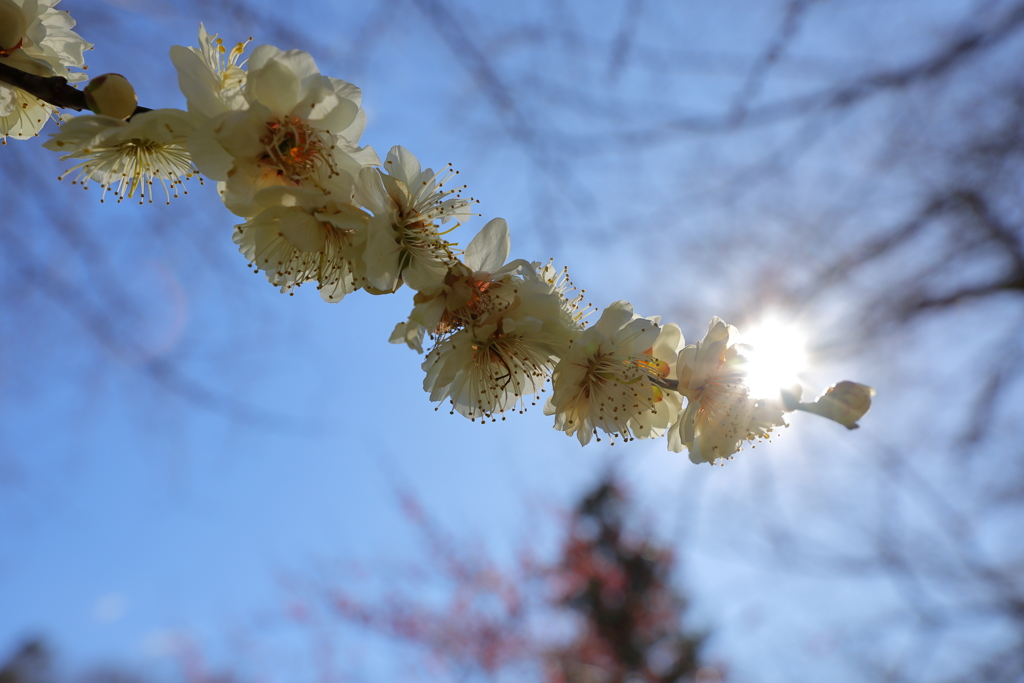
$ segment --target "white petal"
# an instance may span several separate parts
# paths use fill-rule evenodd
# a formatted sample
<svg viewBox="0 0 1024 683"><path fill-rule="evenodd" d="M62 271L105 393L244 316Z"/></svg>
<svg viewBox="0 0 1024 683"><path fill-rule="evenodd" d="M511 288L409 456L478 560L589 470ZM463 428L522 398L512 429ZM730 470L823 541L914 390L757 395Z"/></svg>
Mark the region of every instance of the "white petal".
<svg viewBox="0 0 1024 683"><path fill-rule="evenodd" d="M613 303L604 310L598 322L595 326L595 330L611 340L618 331L635 317L632 305L625 301L621 300Z"/></svg>
<svg viewBox="0 0 1024 683"><path fill-rule="evenodd" d="M234 157L225 150L218 141L211 126L202 126L194 131L189 137L186 145L196 167L205 176L214 180L223 181L227 179L234 163Z"/></svg>
<svg viewBox="0 0 1024 683"><path fill-rule="evenodd" d="M282 118L290 115L292 111L302 98L302 91L301 84L295 73L290 69L287 63L274 59L256 71L249 70L246 92L250 102L257 102L268 108L273 116Z"/></svg>
<svg viewBox="0 0 1024 683"><path fill-rule="evenodd" d="M474 272L494 273L503 265L508 256L510 249L510 238L507 223L504 218L495 218L487 223L468 245L465 251L464 262Z"/></svg>
<svg viewBox="0 0 1024 683"><path fill-rule="evenodd" d="M310 252L318 252L324 250L325 238L325 230L315 218L301 208L293 208L281 217L279 224L280 232L290 244L303 251Z"/></svg>
<svg viewBox="0 0 1024 683"><path fill-rule="evenodd" d="M207 117L212 117L228 110L218 95L220 88L220 82L200 56L189 49L181 46L172 46L170 50L171 60L177 71L179 88L187 101L189 111Z"/></svg>
<svg viewBox="0 0 1024 683"><path fill-rule="evenodd" d="M402 146L395 146L389 151L385 164L385 170L391 176L401 180L408 188L419 175L421 167L417 158L410 152Z"/></svg>

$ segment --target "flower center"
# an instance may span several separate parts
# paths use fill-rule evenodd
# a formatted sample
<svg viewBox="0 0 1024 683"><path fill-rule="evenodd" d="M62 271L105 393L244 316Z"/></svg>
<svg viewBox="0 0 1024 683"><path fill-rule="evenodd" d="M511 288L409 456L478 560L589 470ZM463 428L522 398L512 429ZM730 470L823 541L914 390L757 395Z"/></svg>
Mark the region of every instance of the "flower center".
<svg viewBox="0 0 1024 683"><path fill-rule="evenodd" d="M494 282L476 280L471 277L461 278L453 278L450 272L446 279L446 284L454 290L448 296L448 305L442 314L437 326L431 334L435 338L441 338L449 336L462 329L470 322L477 320L496 310L492 295L488 292L496 286ZM460 295L467 295L466 299L459 305L452 306L451 302L453 298Z"/></svg>
<svg viewBox="0 0 1024 683"><path fill-rule="evenodd" d="M399 216L399 221L392 226L398 233L396 240L403 248L400 264L402 269L411 266L417 260L429 263L441 263L449 266L455 263L455 256L452 250L454 244L443 239L441 235L451 231L438 232L437 226L418 213L414 212L404 212Z"/></svg>
<svg viewBox="0 0 1024 683"><path fill-rule="evenodd" d="M270 120L267 124L267 131L260 141L264 148L264 152L259 159L260 163L275 169L280 176L296 182L313 179L323 167L328 169L328 175L336 174L331 156L331 150L334 146L321 131L315 129L297 117Z"/></svg>

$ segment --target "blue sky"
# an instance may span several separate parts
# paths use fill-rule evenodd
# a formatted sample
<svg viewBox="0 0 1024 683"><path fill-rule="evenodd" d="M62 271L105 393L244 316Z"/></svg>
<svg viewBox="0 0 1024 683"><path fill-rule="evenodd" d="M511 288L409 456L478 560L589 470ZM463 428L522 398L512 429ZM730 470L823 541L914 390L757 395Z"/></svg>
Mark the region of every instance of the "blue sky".
<svg viewBox="0 0 1024 683"><path fill-rule="evenodd" d="M376 298L360 293L328 306L311 289L286 298L247 270L229 237L235 221L209 183L169 206L99 205L98 194L53 180L66 166L33 141L5 146L3 197L17 242L5 241L0 385L0 651L30 632L50 638L70 668L104 659L158 668L170 635L183 633L215 658L228 659L232 634L259 641L266 615L277 615L289 599L280 577L324 563L420 558L417 535L397 510L396 490L411 489L444 527L506 559L525 542L551 551L558 529L538 521L543 505L566 506L613 461L633 484L651 525L686 551L679 582L692 592L697 622L714 630L713 651L734 661L737 680L820 680L822 675L868 676L845 656L879 620L900 615L902 595L882 578L811 577L787 567L778 551L778 529L852 552L871 546L870 525L889 512L876 464L885 448L936 454L959 416L958 405L933 400L956 384L956 371L932 373L948 335L963 338L993 318L987 308L851 349L857 310L883 280L868 274L794 312L813 335L814 362L803 377L808 395L844 378L877 386L877 405L857 433L799 414L781 437L719 468L697 467L659 442L583 448L552 429L540 409L481 428L427 401L417 354L386 342L394 324L407 316L411 292ZM776 305L772 278L810 278L844 248L885 227L911 203L914 174L880 171L906 115L900 100L880 98L854 109L717 134L674 129L657 123L726 116L744 90L751 66L778 33L785 2L646 3L632 24L627 3L524 3L512 9L452 3L461 33L447 36L412 2L311 3L294 12L276 3L240 2L213 10L200 3L63 0L88 41L90 73L121 72L133 81L145 106L183 106L166 52L171 44L194 45L199 21L230 42L244 38L312 52L322 72L361 86L369 122L363 140L382 153L401 143L428 165L456 164L484 214L459 230L463 244L491 217L504 216L512 229L512 257L563 263L596 307L627 298L639 312L679 323L689 341L700 337L713 314L743 325ZM833 2L814 7L750 107L809 92L864 73L913 61L949 38L973 3ZM352 670L353 680L372 680L388 667L386 644ZM286 649L294 633L257 648ZM954 88L934 100L955 110ZM901 266L883 262L881 279Z"/></svg>

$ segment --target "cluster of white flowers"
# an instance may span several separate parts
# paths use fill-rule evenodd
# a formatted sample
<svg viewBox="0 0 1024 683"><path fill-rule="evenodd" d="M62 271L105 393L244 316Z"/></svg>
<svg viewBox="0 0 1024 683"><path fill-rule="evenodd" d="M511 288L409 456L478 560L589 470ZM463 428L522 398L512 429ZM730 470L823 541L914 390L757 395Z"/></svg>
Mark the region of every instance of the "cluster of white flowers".
<svg viewBox="0 0 1024 683"><path fill-rule="evenodd" d="M424 353L425 392L471 420L493 421L510 411L524 412L552 384L543 412L554 417L554 427L586 444L604 434L625 441L666 436L671 451L687 449L694 463L729 458L747 442L767 438L791 409L817 412L852 428L870 405L870 388L842 382L815 403L802 403L793 391L772 400L753 397L745 381L748 363L734 328L715 318L703 340L686 346L679 326L636 315L627 301L611 303L589 329L583 320L591 311L563 271L544 263L508 259L511 245L507 223L499 217L488 222L463 250L448 235L474 215L474 200L465 196L450 165L435 173L401 145L391 148L382 164L373 148L358 146L366 121L358 87L321 74L309 53L261 45L243 59L248 40L229 49L200 25L199 48L174 46L170 54L188 110L165 109L135 114L134 93L123 77L113 76L104 90L95 78L88 105L97 113L72 119L44 145L75 161L76 182L95 181L119 197L152 198L152 185L162 184L167 201L183 181L199 173L215 181L226 208L242 219L232 236L244 258L285 294L314 281L324 301L337 302L358 289L375 295L393 293L405 285L415 292L409 319L396 325L391 341ZM74 23L41 0L0 0L2 12L24 15L18 29L0 37L2 57L44 73L67 75L67 65L79 66L85 44L68 30ZM4 115L3 132L16 138L35 133L41 124L35 117ZM30 102L14 88L0 85L0 115L12 100ZM49 106L39 101L25 106L45 110Z"/></svg>

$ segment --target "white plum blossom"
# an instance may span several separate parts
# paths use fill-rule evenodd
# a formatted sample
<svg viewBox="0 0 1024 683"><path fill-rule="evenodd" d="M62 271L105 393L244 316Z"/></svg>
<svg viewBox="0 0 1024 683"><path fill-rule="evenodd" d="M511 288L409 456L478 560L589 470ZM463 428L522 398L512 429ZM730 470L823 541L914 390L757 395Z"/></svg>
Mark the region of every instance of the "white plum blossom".
<svg viewBox="0 0 1024 683"><path fill-rule="evenodd" d="M533 268L536 272L537 276L552 287L553 291L559 294L565 311L569 314L578 325L585 326L584 320L592 312L590 304L581 308L584 298L585 290L576 291L576 287L569 278L568 268L564 267L560 270L553 267L553 262L549 260L546 264L534 263Z"/></svg>
<svg viewBox="0 0 1024 683"><path fill-rule="evenodd" d="M478 318L439 343L429 352L422 366L427 374L423 384L432 401L450 401L452 410L472 419L490 418L511 410L525 411L527 398L542 391L553 367L568 350L572 341L583 329L572 307L558 288L541 278L532 267L529 276L511 285L512 300L505 307Z"/></svg>
<svg viewBox="0 0 1024 683"><path fill-rule="evenodd" d="M504 264L510 249L508 226L504 219L497 218L487 223L466 248L462 261L450 266L439 289L429 292L418 292L414 297L414 307L407 322L397 324L390 339L391 343L404 343L421 354L424 337L428 334L434 339L443 339L475 321L508 307L517 289L516 285L524 280L523 273L534 272L533 266L523 259Z"/></svg>
<svg viewBox="0 0 1024 683"><path fill-rule="evenodd" d="M403 147L395 146L389 152L382 170L364 168L359 176L360 202L373 213L366 251L367 277L373 287L383 292L394 292L403 282L416 291L430 293L440 288L449 269L458 262L454 243L448 242L444 237L472 215L470 205L473 200L461 198L460 193L465 185L447 189L445 185L458 173L447 167L437 174L430 168L422 169L416 157ZM456 220L454 227L441 231L438 224L443 224Z"/></svg>
<svg viewBox="0 0 1024 683"><path fill-rule="evenodd" d="M691 461L695 463L713 463L719 459L728 459L742 447L743 442L768 438L775 427L784 426L782 401L752 398L745 381L747 370L742 350L734 341L738 334L736 329L716 317L711 320L708 332L700 342L685 347L679 354L676 368L679 392L687 398L687 406L670 428L668 436L670 450L681 451L684 446L688 448Z"/></svg>
<svg viewBox="0 0 1024 683"><path fill-rule="evenodd" d="M249 107L243 91L247 78L244 62L238 62L251 39L238 43L229 51L217 34L209 35L201 22L199 30L199 48L178 46L172 46L170 53L171 60L177 70L179 87L186 98L189 112L207 118L211 118L229 111L239 111Z"/></svg>
<svg viewBox="0 0 1024 683"><path fill-rule="evenodd" d="M665 389L664 379L673 379L674 367L682 340L680 329L672 324L660 327L658 318L649 319L636 316L630 303L619 300L604 310L599 321L574 340L568 352L555 367L552 376L553 394L545 407L545 414L555 415L555 428L577 437L581 445L586 445L599 430L626 440L661 436L679 413L682 404L678 395Z"/></svg>
<svg viewBox="0 0 1024 683"><path fill-rule="evenodd" d="M244 110L223 112L198 128L188 143L198 170L217 181L226 206L235 214L247 218L254 216L261 208L255 200L255 194L265 187L277 186L314 188L326 192L326 186L333 177L347 173L355 178L362 167L380 164L371 147L359 148L356 144L365 124L365 113L359 105L361 97L359 89L349 83L321 75L309 53L295 50L285 52L268 45L261 45L253 51L248 61L248 71L243 91L248 107Z"/></svg>
<svg viewBox="0 0 1024 683"><path fill-rule="evenodd" d="M286 293L306 282L316 281L322 298L329 302L338 302L347 294L361 287L364 282L362 259L368 215L351 204L351 182L347 188L336 184L328 196L317 190L274 187L265 189L257 195L257 201L265 208L249 221L236 227L234 240L242 254L259 269L265 271L268 281Z"/></svg>
<svg viewBox="0 0 1024 683"><path fill-rule="evenodd" d="M69 71L69 67L85 69L83 52L93 46L71 30L76 24L67 12L54 9L59 0L0 0L0 52L0 61L9 66L34 75L46 77L59 76L72 83L87 79L85 73ZM15 86L0 82L0 138L26 139L36 135L51 116L61 120L54 107Z"/></svg>
<svg viewBox="0 0 1024 683"><path fill-rule="evenodd" d="M167 201L178 196L178 186L196 174L184 143L195 127L195 119L185 111L171 109L161 109L138 114L128 121L100 115L81 116L70 119L44 145L47 149L66 153L61 159L83 160L63 174L61 179L74 172L79 172L73 183L80 183L86 188L88 179L98 182L102 188L101 203L111 189L121 202L125 197L131 198L139 190L139 202L143 203L146 197L153 202L153 183L161 184Z"/></svg>

